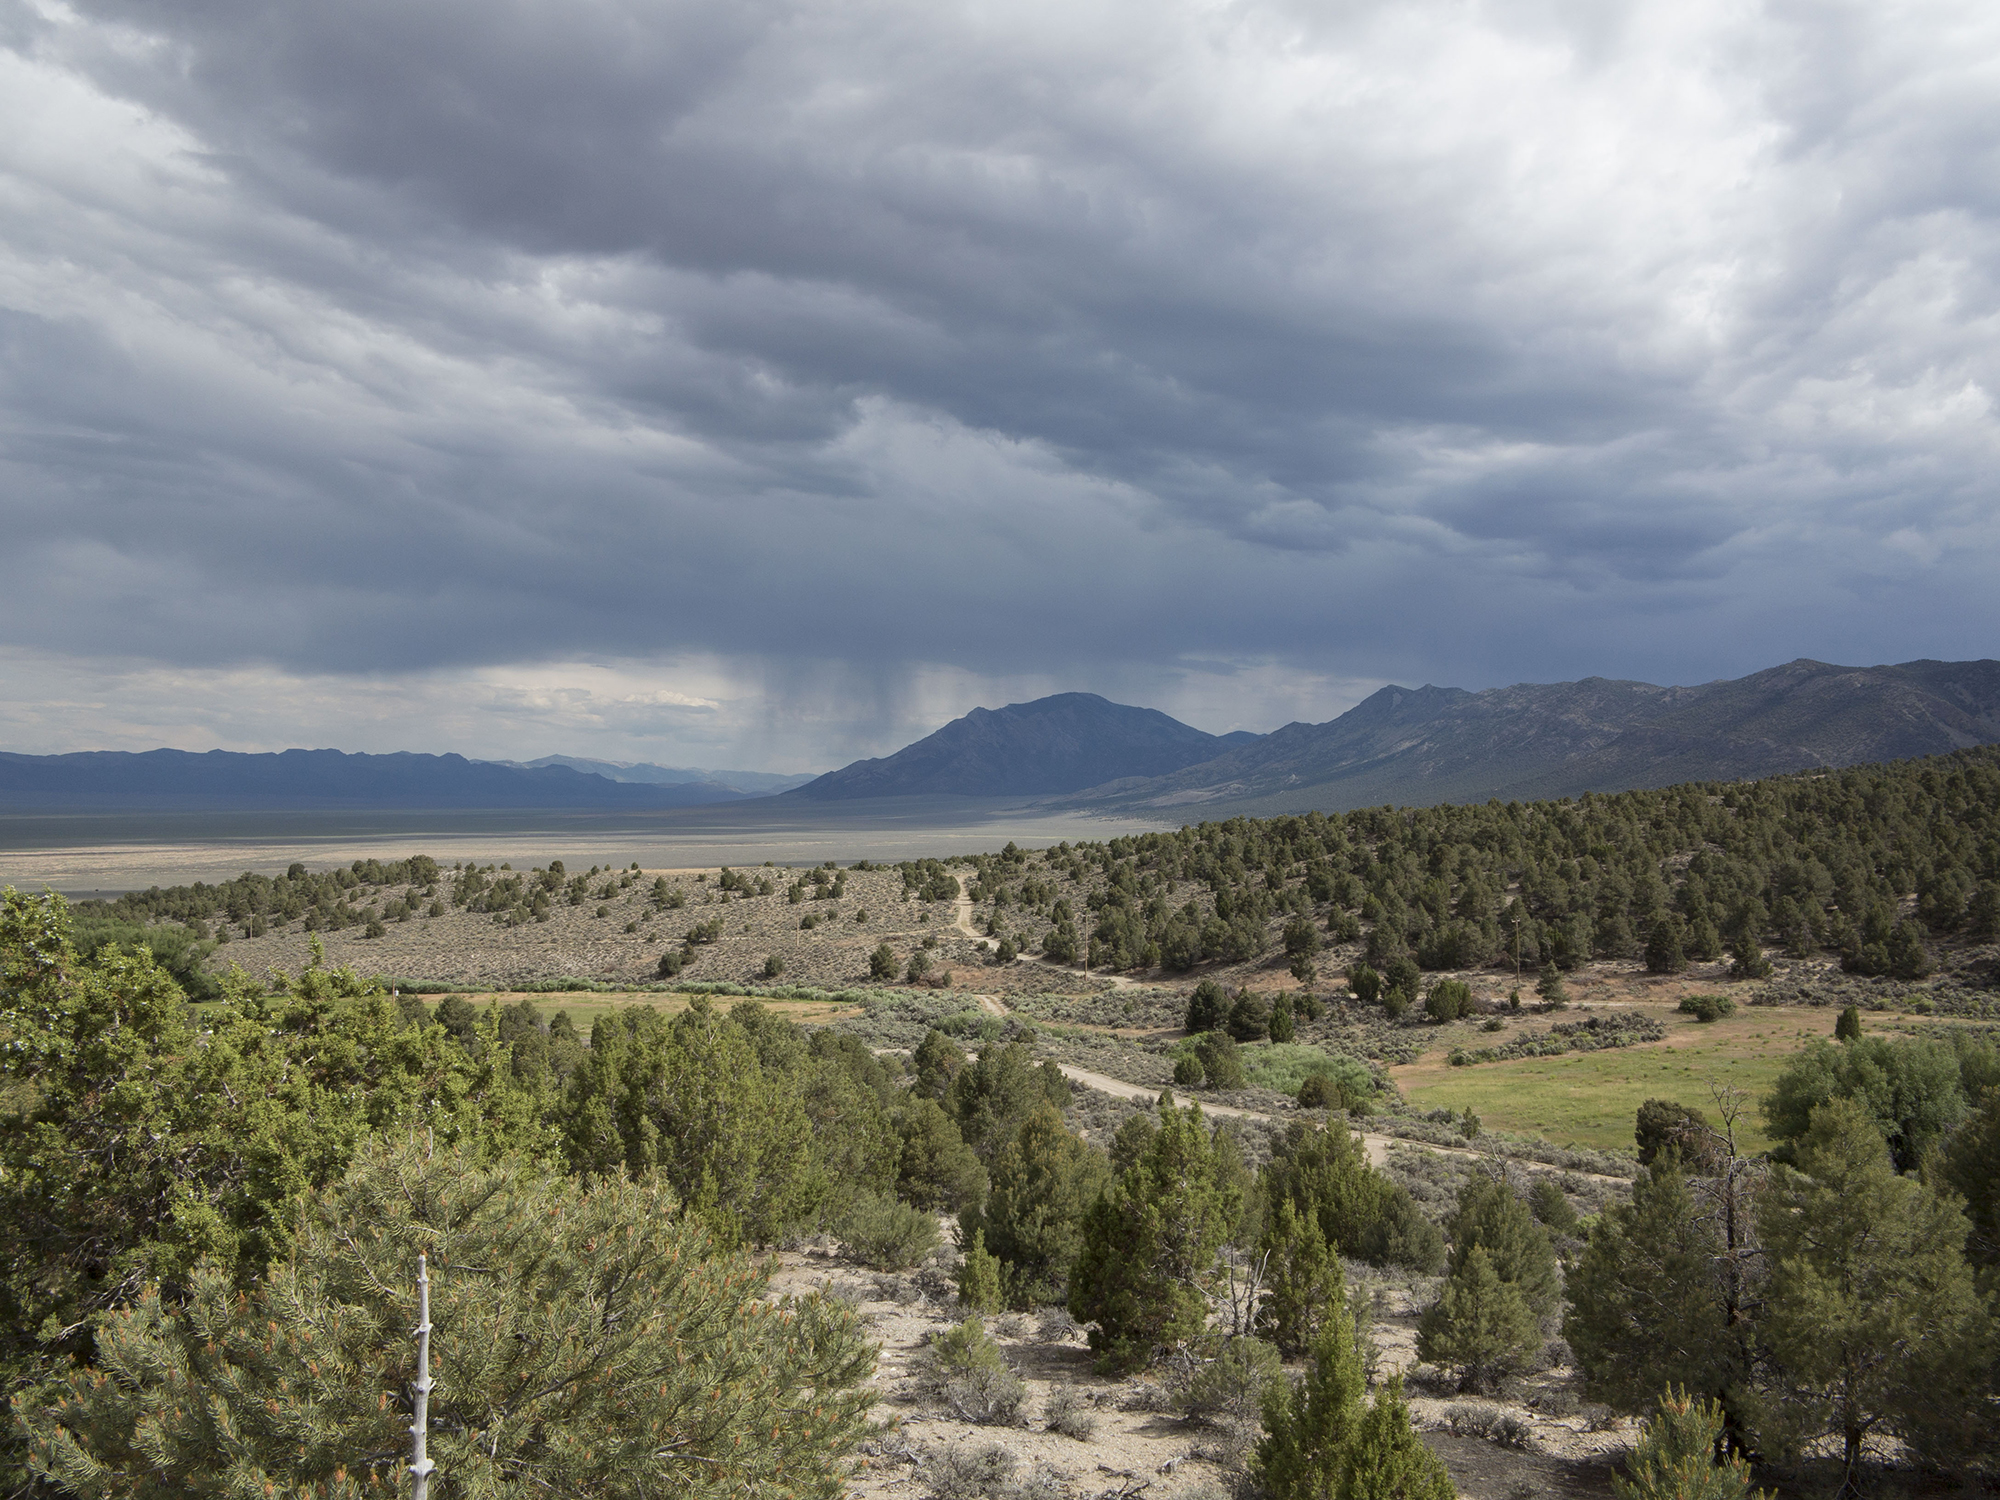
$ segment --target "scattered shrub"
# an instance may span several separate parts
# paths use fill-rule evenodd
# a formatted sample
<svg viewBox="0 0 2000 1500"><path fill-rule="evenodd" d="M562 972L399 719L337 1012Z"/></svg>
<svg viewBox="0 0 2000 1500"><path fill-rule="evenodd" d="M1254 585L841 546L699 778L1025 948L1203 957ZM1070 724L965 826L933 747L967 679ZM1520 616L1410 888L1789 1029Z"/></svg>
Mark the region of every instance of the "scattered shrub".
<svg viewBox="0 0 2000 1500"><path fill-rule="evenodd" d="M1206 1339L1189 1351L1192 1367L1176 1393L1176 1406L1190 1420L1256 1423L1267 1391L1284 1378L1279 1351L1269 1343L1251 1336Z"/></svg>
<svg viewBox="0 0 2000 1500"><path fill-rule="evenodd" d="M837 1234L853 1257L878 1270L902 1270L914 1265L938 1245L937 1219L892 1197L872 1193L858 1194L838 1224Z"/></svg>
<svg viewBox="0 0 2000 1500"><path fill-rule="evenodd" d="M1096 1422L1086 1401L1073 1384L1065 1381L1052 1388L1044 1409L1044 1421L1049 1430L1078 1441L1088 1441L1095 1432Z"/></svg>
<svg viewBox="0 0 2000 1500"><path fill-rule="evenodd" d="M980 1319L975 1315L935 1338L919 1357L915 1369L921 1388L962 1420L980 1425L1021 1426L1026 1387L1009 1366Z"/></svg>
<svg viewBox="0 0 2000 1500"><path fill-rule="evenodd" d="M1006 1500L1017 1492L1013 1480L1017 1459L998 1443L986 1445L976 1450L958 1446L947 1447L929 1458L926 1477L935 1500Z"/></svg>
<svg viewBox="0 0 2000 1500"><path fill-rule="evenodd" d="M1700 1023L1708 1023L1733 1015L1736 1007L1733 999L1724 994L1698 994L1684 997L1676 1009L1681 1013L1694 1016Z"/></svg>

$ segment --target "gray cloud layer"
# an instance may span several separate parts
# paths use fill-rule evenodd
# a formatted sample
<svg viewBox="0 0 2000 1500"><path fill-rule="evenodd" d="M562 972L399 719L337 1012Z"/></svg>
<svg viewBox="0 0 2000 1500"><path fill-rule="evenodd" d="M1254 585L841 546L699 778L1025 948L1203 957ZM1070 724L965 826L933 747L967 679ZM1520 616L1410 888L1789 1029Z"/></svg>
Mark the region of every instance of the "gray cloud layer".
<svg viewBox="0 0 2000 1500"><path fill-rule="evenodd" d="M1981 4L1077 4L293 4L0 1L0 517L12 556L1 640L24 662L111 657L167 663L185 684L267 669L338 699L368 673L463 685L513 663L700 660L767 724L734 741L820 764L893 743L947 677L968 705L1002 683L1136 690L1207 707L1206 728L1277 709L1325 718L1355 682L1417 678L1473 685L1597 672L1697 681L1803 654L1861 661L1992 654L2000 531L1993 502L1999 15Z"/></svg>

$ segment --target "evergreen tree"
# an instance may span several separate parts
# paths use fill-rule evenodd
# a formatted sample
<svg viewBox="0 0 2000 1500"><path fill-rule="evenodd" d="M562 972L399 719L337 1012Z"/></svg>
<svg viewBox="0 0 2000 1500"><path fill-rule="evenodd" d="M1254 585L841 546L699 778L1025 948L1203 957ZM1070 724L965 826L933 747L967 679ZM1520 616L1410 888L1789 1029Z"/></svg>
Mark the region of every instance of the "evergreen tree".
<svg viewBox="0 0 2000 1500"><path fill-rule="evenodd" d="M999 1312L1002 1304L1000 1261L985 1249L983 1230L976 1230L965 1252L957 1277L957 1288L960 1302L969 1311L976 1314L990 1314Z"/></svg>
<svg viewBox="0 0 2000 1500"><path fill-rule="evenodd" d="M1991 1323L1963 1254L1968 1226L1956 1203L1915 1180L1897 1175L1881 1136L1859 1102L1839 1098L1815 1109L1797 1153L1797 1171L1781 1171L1765 1194L1758 1215L1770 1262L1768 1299L1762 1330L1776 1370L1770 1397L1778 1435L1795 1446L1827 1434L1841 1443L1847 1488L1852 1489L1864 1441L1879 1429L1893 1432L1937 1460L1975 1439L1993 1348Z"/></svg>
<svg viewBox="0 0 2000 1500"><path fill-rule="evenodd" d="M1682 924L1679 917L1671 913L1658 913L1651 924L1645 954L1645 961L1648 972L1659 974L1677 974L1686 970L1688 963L1685 951Z"/></svg>
<svg viewBox="0 0 2000 1500"><path fill-rule="evenodd" d="M1756 933L1745 926L1732 941L1730 946L1731 962L1729 973L1732 978L1766 978L1772 973L1772 964L1764 956Z"/></svg>
<svg viewBox="0 0 2000 1500"><path fill-rule="evenodd" d="M192 1494L359 1496L399 1490L409 1447L414 1275L420 1250L432 1258L431 1349L437 1376L429 1407L429 1451L451 1493L489 1497L652 1492L714 1497L779 1491L834 1500L843 1492L844 1459L865 1431L871 1354L850 1309L820 1298L772 1300L765 1269L721 1255L663 1185L607 1179L594 1186L408 1141L366 1149L344 1180L307 1200L291 1252L245 1294L212 1261L201 1264L180 1307L153 1290L102 1326L96 1365L15 1403L35 1472L74 1496L172 1500Z"/></svg>
<svg viewBox="0 0 2000 1500"><path fill-rule="evenodd" d="M1669 1385L1660 1399L1657 1411L1648 1419L1627 1462L1627 1476L1613 1476L1612 1487L1617 1500L1755 1500L1748 1463L1734 1456L1717 1460L1725 1423L1721 1405L1697 1400Z"/></svg>
<svg viewBox="0 0 2000 1500"><path fill-rule="evenodd" d="M1290 995L1280 994L1273 1003L1269 1024L1270 1039L1275 1043L1288 1043L1292 1041L1295 1031L1294 1015Z"/></svg>
<svg viewBox="0 0 2000 1500"><path fill-rule="evenodd" d="M1364 1254L1364 1242L1381 1217L1391 1189L1386 1179L1368 1165L1360 1140L1341 1120L1322 1126L1294 1121L1276 1147L1263 1175L1265 1194L1274 1215L1279 1204L1288 1199L1301 1216L1315 1219L1323 1239L1334 1254Z"/></svg>
<svg viewBox="0 0 2000 1500"><path fill-rule="evenodd" d="M1863 1037L1837 1045L1822 1039L1811 1042L1788 1062L1761 1105L1772 1135L1786 1145L1780 1158L1808 1134L1814 1111L1834 1099L1851 1099L1860 1104L1888 1145L1898 1171L1914 1171L1931 1147L1941 1142L1969 1111L1959 1057L1949 1043L1926 1038Z"/></svg>
<svg viewBox="0 0 2000 1500"><path fill-rule="evenodd" d="M1519 1288L1526 1306L1535 1319L1550 1319L1561 1307L1562 1278L1547 1231L1502 1176L1477 1176L1465 1183L1455 1215L1448 1226L1452 1247L1447 1268L1455 1273L1476 1246L1484 1249L1498 1278Z"/></svg>
<svg viewBox="0 0 2000 1500"><path fill-rule="evenodd" d="M1398 1373L1377 1393L1369 1410L1357 1426L1338 1492L1338 1500L1455 1500L1457 1492L1441 1459L1425 1445L1413 1427L1403 1389L1402 1376Z"/></svg>
<svg viewBox="0 0 2000 1500"><path fill-rule="evenodd" d="M1185 1017L1185 1030L1191 1035L1220 1029L1227 1020L1230 1002L1225 989L1214 980L1205 978L1197 985L1190 998Z"/></svg>
<svg viewBox="0 0 2000 1500"><path fill-rule="evenodd" d="M1842 1009L1837 1018L1834 1035L1836 1041L1843 1042L1858 1040L1862 1034L1862 1030L1859 1009L1853 1005L1848 1005Z"/></svg>
<svg viewBox="0 0 2000 1500"><path fill-rule="evenodd" d="M1339 1259L1330 1252L1314 1215L1301 1215L1289 1197L1278 1201L1258 1247L1265 1259L1264 1294L1257 1318L1258 1331L1286 1357L1302 1356L1314 1345L1328 1312L1345 1304L1345 1282Z"/></svg>
<svg viewBox="0 0 2000 1500"><path fill-rule="evenodd" d="M1046 1105L1061 1111L1069 1102L1069 1086L1053 1062L1037 1068L1028 1047L1017 1040L998 1046L988 1046L954 1078L944 1108L957 1123L965 1141L983 1161L991 1163L1022 1121Z"/></svg>
<svg viewBox="0 0 2000 1500"><path fill-rule="evenodd" d="M1272 1500L1451 1500L1456 1493L1442 1462L1424 1445L1411 1424L1399 1375L1369 1405L1363 1404L1364 1377L1356 1331L1344 1307L1334 1307L1314 1340L1311 1365L1301 1381L1272 1389L1264 1401L1265 1436L1258 1445L1253 1468Z"/></svg>
<svg viewBox="0 0 2000 1500"><path fill-rule="evenodd" d="M1080 1247L1086 1210L1102 1190L1108 1174L1103 1154L1068 1128L1054 1106L1043 1100L1009 1137L993 1161L990 1186L983 1210L961 1216L962 1235L983 1235L983 1245L1001 1261L1004 1298L1010 1305L1025 1307L1061 1301L1067 1276Z"/></svg>
<svg viewBox="0 0 2000 1500"><path fill-rule="evenodd" d="M911 1056L916 1077L911 1089L914 1094L943 1103L947 1097L952 1082L967 1063L966 1054L942 1032L932 1027Z"/></svg>
<svg viewBox="0 0 2000 1500"><path fill-rule="evenodd" d="M1220 1250L1232 1234L1241 1210L1241 1192L1225 1175L1224 1165L1197 1104L1180 1110L1163 1100L1159 1109L1160 1129L1138 1162L1097 1198L1085 1217L1083 1242L1070 1277L1069 1308L1080 1321L1094 1323L1089 1342L1104 1369L1131 1369L1147 1363L1157 1349L1198 1337L1207 1319L1207 1291L1217 1275Z"/></svg>
<svg viewBox="0 0 2000 1500"><path fill-rule="evenodd" d="M1348 1470L1363 1414L1364 1374L1352 1325L1344 1307L1331 1308L1313 1346L1310 1368L1300 1381L1273 1391L1264 1405L1265 1435L1256 1449L1255 1471L1273 1500L1332 1500Z"/></svg>
<svg viewBox="0 0 2000 1500"><path fill-rule="evenodd" d="M1954 1133L1942 1155L1938 1170L1943 1185L1962 1196L1971 1229L1967 1250L1977 1264L1990 1268L2000 1265L2000 1088L1985 1089L1979 1110Z"/></svg>
<svg viewBox="0 0 2000 1500"><path fill-rule="evenodd" d="M1522 1370L1540 1342L1535 1316L1517 1283L1501 1279L1486 1248L1475 1242L1447 1277L1441 1299L1419 1319L1417 1353L1423 1361L1459 1369L1461 1388L1470 1391L1489 1390L1501 1377Z"/></svg>
<svg viewBox="0 0 2000 1500"><path fill-rule="evenodd" d="M1586 1249L1567 1279L1568 1309L1562 1327L1591 1397L1624 1411L1638 1411L1654 1398L1663 1381L1703 1396L1719 1397L1746 1378L1749 1354L1743 1330L1730 1327L1717 1267L1725 1251L1715 1220L1698 1205L1674 1157L1661 1159L1635 1184L1630 1204L1608 1206L1593 1228Z"/></svg>
<svg viewBox="0 0 2000 1500"><path fill-rule="evenodd" d="M294 1197L337 1179L372 1133L422 1129L504 1150L547 1152L552 1142L539 1117L543 1098L518 1078L489 1015L477 1063L436 1025L414 1025L380 986L324 964L315 938L310 964L273 999L239 973L222 979L222 1001L197 1022L173 977L142 945L132 955L108 946L86 961L76 951L67 902L0 892L0 1015L8 1040L0 1055L5 1108L0 1117L0 1355L11 1372L52 1353L88 1353L92 1315L127 1304L150 1281L180 1287L204 1257L246 1282L283 1251Z"/></svg>
<svg viewBox="0 0 2000 1500"><path fill-rule="evenodd" d="M987 1172L961 1135L957 1126L932 1097L913 1095L905 1105L896 1124L898 1138L896 1191L900 1198L918 1208L930 1211L978 1211L987 1191Z"/></svg>
<svg viewBox="0 0 2000 1500"><path fill-rule="evenodd" d="M869 975L871 979L881 983L891 982L895 979L898 966L895 953L885 940L873 950L869 957Z"/></svg>
<svg viewBox="0 0 2000 1500"><path fill-rule="evenodd" d="M811 1125L793 1078L767 1075L746 1028L716 1012L705 996L698 996L687 1010L669 1020L651 1007L635 1007L600 1018L593 1026L589 1057L573 1076L560 1113L571 1168L597 1178L623 1170L636 1177L657 1169L683 1198L690 1214L699 1218L726 1244L770 1241L814 1216L828 1197L829 1183L817 1159Z"/></svg>

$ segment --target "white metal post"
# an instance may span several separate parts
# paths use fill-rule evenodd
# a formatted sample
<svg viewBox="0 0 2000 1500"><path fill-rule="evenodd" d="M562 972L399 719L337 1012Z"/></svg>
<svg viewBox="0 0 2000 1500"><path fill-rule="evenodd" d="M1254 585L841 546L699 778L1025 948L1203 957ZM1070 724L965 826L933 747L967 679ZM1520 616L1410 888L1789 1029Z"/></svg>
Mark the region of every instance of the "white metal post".
<svg viewBox="0 0 2000 1500"><path fill-rule="evenodd" d="M430 1336L432 1331L429 1308L429 1280L426 1255L420 1253L418 1279L419 1322L416 1327L418 1373L412 1387L414 1398L414 1413L411 1427L413 1459L409 1467L412 1478L412 1500L427 1500L428 1480L434 1466L427 1456L428 1401L433 1385L430 1370Z"/></svg>

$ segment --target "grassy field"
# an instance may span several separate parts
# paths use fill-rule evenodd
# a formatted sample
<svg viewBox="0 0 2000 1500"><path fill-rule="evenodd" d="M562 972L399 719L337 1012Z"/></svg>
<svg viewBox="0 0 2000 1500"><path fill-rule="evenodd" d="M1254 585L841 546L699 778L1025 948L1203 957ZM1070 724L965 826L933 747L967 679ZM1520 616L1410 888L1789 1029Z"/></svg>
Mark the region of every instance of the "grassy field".
<svg viewBox="0 0 2000 1500"><path fill-rule="evenodd" d="M1664 1098L1695 1107L1714 1117L1711 1085L1734 1087L1751 1097L1739 1127L1739 1147L1755 1151L1770 1146L1756 1103L1769 1089L1789 1058L1811 1039L1830 1037L1835 1017L1831 1010L1762 1009L1739 1012L1734 1018L1704 1025L1661 1009L1670 1029L1664 1041L1631 1047L1453 1068L1444 1061L1449 1044L1434 1049L1415 1063L1389 1070L1410 1103L1425 1108L1471 1109L1487 1127L1543 1137L1555 1143L1605 1149L1632 1149L1634 1114L1644 1099ZM1918 1018L1870 1016L1867 1029L1891 1031Z"/></svg>

